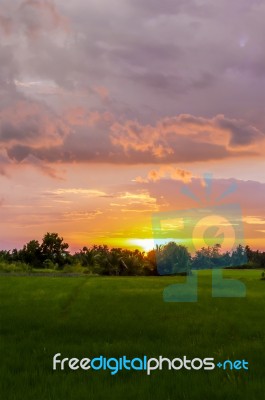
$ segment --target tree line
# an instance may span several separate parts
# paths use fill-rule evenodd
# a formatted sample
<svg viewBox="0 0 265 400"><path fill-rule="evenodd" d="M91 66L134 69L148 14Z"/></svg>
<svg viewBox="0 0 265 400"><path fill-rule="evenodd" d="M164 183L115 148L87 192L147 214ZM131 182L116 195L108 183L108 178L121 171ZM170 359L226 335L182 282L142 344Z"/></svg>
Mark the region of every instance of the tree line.
<svg viewBox="0 0 265 400"><path fill-rule="evenodd" d="M22 249L9 251L4 250L0 251L0 266L6 265L18 267L23 265L25 270L36 269L56 270L67 271L80 271L86 273L102 275L129 275L133 276L140 275L164 275L181 274L186 275L190 274L192 270L220 268L265 268L265 252L251 250L249 246L238 245L232 252L222 252L221 245L217 244L213 246L204 247L198 251L192 256L185 246L172 242L158 246L154 249L146 253L137 249L133 250L118 248L110 248L105 245L95 245L88 247L84 247L72 255L69 251L69 245L56 233L51 233L47 232L44 236L41 243L37 240L32 240L25 244Z"/></svg>

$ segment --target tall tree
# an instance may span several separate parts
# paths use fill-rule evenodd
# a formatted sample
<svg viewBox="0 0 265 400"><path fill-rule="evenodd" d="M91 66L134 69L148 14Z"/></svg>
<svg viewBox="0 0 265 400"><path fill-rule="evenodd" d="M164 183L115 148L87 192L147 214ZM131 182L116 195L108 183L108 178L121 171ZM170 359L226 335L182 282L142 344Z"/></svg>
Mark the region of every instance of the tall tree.
<svg viewBox="0 0 265 400"><path fill-rule="evenodd" d="M158 271L160 275L166 275L182 273L188 274L190 273L191 257L186 247L182 245L178 245L174 242L170 242L163 246L157 247L156 251L157 265Z"/></svg>
<svg viewBox="0 0 265 400"><path fill-rule="evenodd" d="M47 260L51 260L53 263L58 264L59 268L63 266L66 260L67 255L69 254L67 250L69 246L66 242L65 244L63 237L59 237L58 233L49 233L49 232L44 235L41 246L41 251L44 259Z"/></svg>

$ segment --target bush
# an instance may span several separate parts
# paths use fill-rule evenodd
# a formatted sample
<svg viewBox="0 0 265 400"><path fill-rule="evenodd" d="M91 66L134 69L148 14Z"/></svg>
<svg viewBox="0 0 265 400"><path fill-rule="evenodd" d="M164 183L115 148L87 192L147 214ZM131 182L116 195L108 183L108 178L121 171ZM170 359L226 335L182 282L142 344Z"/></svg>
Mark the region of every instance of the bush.
<svg viewBox="0 0 265 400"><path fill-rule="evenodd" d="M0 271L3 272L7 273L16 272L30 272L32 271L32 267L29 265L25 263L21 262L16 262L10 263L0 262Z"/></svg>
<svg viewBox="0 0 265 400"><path fill-rule="evenodd" d="M46 269L54 270L58 268L58 264L57 264L53 262L49 259L46 259L43 263L43 267Z"/></svg>

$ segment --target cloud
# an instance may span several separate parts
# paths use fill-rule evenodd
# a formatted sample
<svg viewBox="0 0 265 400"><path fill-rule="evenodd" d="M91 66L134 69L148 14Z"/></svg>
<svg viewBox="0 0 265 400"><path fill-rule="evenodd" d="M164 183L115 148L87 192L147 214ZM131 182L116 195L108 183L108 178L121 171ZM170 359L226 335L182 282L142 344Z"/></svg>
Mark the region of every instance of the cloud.
<svg viewBox="0 0 265 400"><path fill-rule="evenodd" d="M108 100L109 98L109 91L106 87L102 86L98 86L94 88L95 93L97 93L100 98L104 101Z"/></svg>
<svg viewBox="0 0 265 400"><path fill-rule="evenodd" d="M11 160L17 162L25 161L29 162L30 156L44 163L51 164L74 163L104 163L133 165L140 164L170 164L227 159L233 157L242 157L252 155L259 155L264 145L264 133L258 129L242 120L230 119L222 115L218 115L210 119L184 114L174 117L161 119L155 124L143 125L136 121L115 122L115 116L108 112L90 111L80 107L69 110L60 117L54 113L47 107L37 102L30 102L21 101L13 108L6 108L0 114L2 118L0 129L0 142L5 149ZM180 169L170 169L152 173L146 179L153 179L168 174L175 179L187 180L191 178Z"/></svg>
<svg viewBox="0 0 265 400"><path fill-rule="evenodd" d="M247 98L249 91L255 93L258 75L262 76L263 57L264 5L260 2L236 0L232 3L225 1L214 4L208 0L204 1L188 0L169 0L161 2L157 0L108 0L104 0L99 3L77 0L74 5L65 1L32 0L4 2L1 25L7 30L7 24L13 25L14 44L20 44L25 56L20 52L20 73L25 71L41 79L49 79L64 87L107 87L116 97L121 105L126 103L135 110L138 104L137 114L141 114L143 104L153 107L164 115L181 108L180 112L188 111L194 113L196 109L194 102L208 114L207 106L215 107L214 114L227 111L226 99L231 95L232 109L241 110L243 105L246 110L253 101L258 103L258 99ZM57 41L57 31L68 31L69 24L72 30L65 40ZM25 34L34 38L34 42L26 46L22 39ZM242 52L242 37L247 35L249 39ZM238 97L240 86L247 97L243 99ZM220 94L220 87L226 89L227 97ZM237 74L231 81L229 74L232 70ZM135 20L139 22L135 30ZM254 80L248 79L250 74ZM235 21L237 15L241 16Z"/></svg>
<svg viewBox="0 0 265 400"><path fill-rule="evenodd" d="M169 178L173 180L179 180L185 183L190 183L193 176L191 172L171 166L163 166L165 167L161 167L157 170L150 170L146 178L139 176L134 179L135 182L139 182L140 183L152 181L155 182L160 180L164 178Z"/></svg>
<svg viewBox="0 0 265 400"><path fill-rule="evenodd" d="M193 176L192 180L184 185L182 181L178 180L173 181L169 179L164 179L153 181L137 182L133 182L137 190L147 190L150 196L157 199L161 211L179 210L192 208L203 209L211 209L211 207L218 207L227 204L229 211L229 204L237 204L241 210L242 214L242 219L246 226L247 234L252 224L263 225L265 220L264 206L265 192L265 183L253 181L245 181L237 179L213 179L211 186L212 187L210 196L208 195L204 185L202 185L201 178ZM236 187L236 190L224 197L221 196L231 187ZM183 188L185 185L194 196L187 195Z"/></svg>
<svg viewBox="0 0 265 400"><path fill-rule="evenodd" d="M223 116L218 116L216 119L216 124L220 126L221 129L230 133L230 139L229 144L233 147L242 146L246 146L254 144L260 140L264 140L265 136L265 133L260 131L256 127L248 125L242 120L239 121L234 119L227 119Z"/></svg>
<svg viewBox="0 0 265 400"><path fill-rule="evenodd" d="M156 199L151 197L150 197L149 193L145 191L143 191L136 193L126 192L122 194L119 195L118 198L126 200L128 200L132 203L130 204L140 203L144 203L142 202L149 203L155 203Z"/></svg>
<svg viewBox="0 0 265 400"><path fill-rule="evenodd" d="M247 216L243 218L243 221L248 224L255 225L265 225L265 219L263 218L261 218L257 216Z"/></svg>
<svg viewBox="0 0 265 400"><path fill-rule="evenodd" d="M73 211L67 212L63 214L63 219L68 220L72 222L88 220L92 220L96 218L98 216L103 214L103 212L99 210L95 210L91 211Z"/></svg>
<svg viewBox="0 0 265 400"><path fill-rule="evenodd" d="M7 155L5 150L1 149L1 146L0 148L0 175L8 177L9 175L7 170L11 163Z"/></svg>
<svg viewBox="0 0 265 400"><path fill-rule="evenodd" d="M22 10L22 15L24 19L28 25L28 29L35 31L40 29L41 22L42 23L44 19L45 21L44 25L47 30L47 27L62 28L68 32L69 26L69 20L64 16L60 14L54 3L50 0L25 0L20 7L21 12Z"/></svg>
<svg viewBox="0 0 265 400"><path fill-rule="evenodd" d="M69 33L70 29L70 22L68 18L60 13L58 9L52 0L32 0L18 1L16 0L11 3L6 2L5 7L2 9L6 11L2 16L0 13L0 27L7 37L15 36L19 33L24 34L30 39L37 39L41 34L53 31L60 30Z"/></svg>
<svg viewBox="0 0 265 400"><path fill-rule="evenodd" d="M60 188L50 193L57 195L69 195L67 194L73 195L82 195L88 197L101 197L106 195L106 193L102 191L94 189L76 188Z"/></svg>
<svg viewBox="0 0 265 400"><path fill-rule="evenodd" d="M148 213L158 211L158 206L156 198L151 196L147 190L137 190L133 192L127 191L123 193L118 193L114 196L116 199L117 203L110 203L114 207L119 207L119 210L124 213Z"/></svg>
<svg viewBox="0 0 265 400"><path fill-rule="evenodd" d="M6 35L10 35L12 31L12 22L11 18L0 15L0 28L4 34L5 33Z"/></svg>
<svg viewBox="0 0 265 400"><path fill-rule="evenodd" d="M0 110L0 144L3 149L5 149L10 159L20 162L31 155L34 156L34 149L57 146L63 143L64 138L69 134L69 129L67 126L53 111L43 104L36 102L21 101ZM35 155L35 160L38 159Z"/></svg>
<svg viewBox="0 0 265 400"><path fill-rule="evenodd" d="M111 139L113 144L122 148L126 154L130 155L130 152L145 153L147 159L159 162L178 162L219 159L240 155L239 147L241 150L242 154L254 146L254 151L258 152L258 147L260 142L264 141L265 135L263 132L241 120L229 119L222 115L209 119L186 114L183 114L175 117L162 119L155 125L142 125L137 122L129 121L124 124L117 123L112 126L112 132Z"/></svg>
<svg viewBox="0 0 265 400"><path fill-rule="evenodd" d="M125 165L157 164L162 165L226 159L230 158L257 157L264 154L264 65L265 9L264 2L241 0L216 2L192 0L167 0L163 2L155 0L103 0L99 3L76 0L74 4L70 2L46 0L2 1L0 12L1 43L0 48L0 146L9 156L7 163L31 163L50 176L59 176L58 167L64 163L105 163ZM1 171L7 170L2 162Z"/></svg>
<svg viewBox="0 0 265 400"><path fill-rule="evenodd" d="M25 162L24 160L24 165L29 165L34 167L41 171L44 175L48 176L51 178L58 180L65 180L65 179L62 175L62 170L58 171L58 170L59 169L44 162L31 155L30 155L28 156L27 157Z"/></svg>

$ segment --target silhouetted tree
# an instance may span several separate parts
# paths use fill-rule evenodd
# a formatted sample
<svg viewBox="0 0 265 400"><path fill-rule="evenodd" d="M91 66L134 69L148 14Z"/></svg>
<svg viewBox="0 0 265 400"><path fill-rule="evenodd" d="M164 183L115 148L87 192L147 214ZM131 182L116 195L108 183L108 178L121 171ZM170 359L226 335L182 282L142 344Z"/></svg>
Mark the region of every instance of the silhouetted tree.
<svg viewBox="0 0 265 400"><path fill-rule="evenodd" d="M157 265L158 271L160 275L185 274L190 274L191 261L191 257L186 247L182 245L178 245L174 242L170 242L167 244L162 246L158 246L156 250L156 255Z"/></svg>
<svg viewBox="0 0 265 400"><path fill-rule="evenodd" d="M66 262L68 254L67 250L69 246L67 243L65 243L62 237L59 237L58 233L49 233L49 232L44 235L41 246L41 253L43 257L44 260L50 260L55 264L57 264L59 268L62 268L63 266Z"/></svg>
<svg viewBox="0 0 265 400"><path fill-rule="evenodd" d="M25 245L24 245L22 250L21 251L21 257L23 262L30 264L33 268L38 268L42 267L43 258L42 255L40 243L36 240L31 240Z"/></svg>

